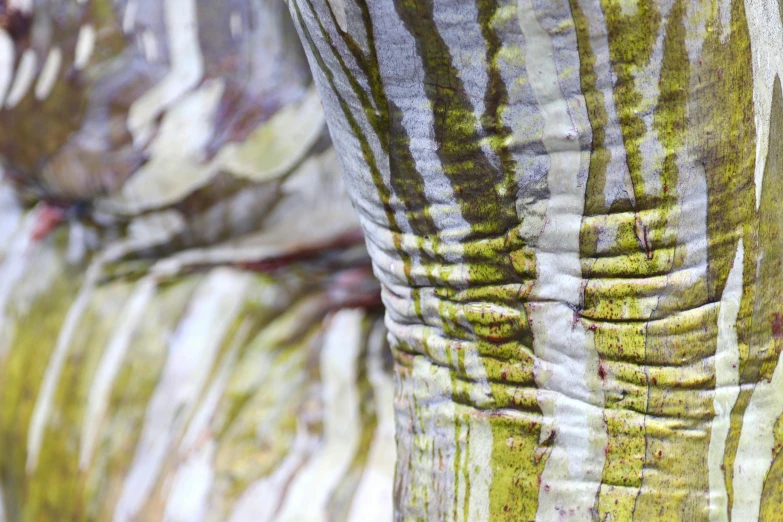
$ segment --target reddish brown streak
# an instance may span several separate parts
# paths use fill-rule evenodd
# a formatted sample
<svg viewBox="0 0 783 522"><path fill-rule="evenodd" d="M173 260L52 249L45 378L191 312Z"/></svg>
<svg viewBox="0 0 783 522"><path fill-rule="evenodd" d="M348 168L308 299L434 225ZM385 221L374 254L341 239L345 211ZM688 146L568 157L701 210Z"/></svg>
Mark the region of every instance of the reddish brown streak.
<svg viewBox="0 0 783 522"><path fill-rule="evenodd" d="M45 204L45 205L38 216L32 233L32 239L37 242L45 238L64 221L66 213L65 209L58 207Z"/></svg>
<svg viewBox="0 0 783 522"><path fill-rule="evenodd" d="M14 42L26 40L29 36L32 25L33 19L30 14L8 7L7 0L0 0L0 29L6 30Z"/></svg>
<svg viewBox="0 0 783 522"><path fill-rule="evenodd" d="M783 314L777 313L772 314L772 333L774 338L779 339L783 339Z"/></svg>
<svg viewBox="0 0 783 522"><path fill-rule="evenodd" d="M246 270L268 272L291 264L298 261L302 261L312 259L316 257L326 250L341 249L349 247L360 243L364 240L364 236L360 230L354 230L345 233L330 241L303 246L288 253L275 257L258 261L254 261L238 263L237 266Z"/></svg>

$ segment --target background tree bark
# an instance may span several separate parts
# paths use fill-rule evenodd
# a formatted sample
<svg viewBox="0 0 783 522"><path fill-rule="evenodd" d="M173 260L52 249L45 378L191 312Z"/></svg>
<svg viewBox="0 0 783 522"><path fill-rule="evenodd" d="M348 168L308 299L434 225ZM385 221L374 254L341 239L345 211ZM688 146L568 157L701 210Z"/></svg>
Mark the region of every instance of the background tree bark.
<svg viewBox="0 0 783 522"><path fill-rule="evenodd" d="M778 364L783 336L782 211L775 201L783 191L781 170L783 9L777 0L545 1L459 0L289 0L291 11L308 57L383 292L398 381L396 407L398 455L395 497L398 520L777 520L783 499L782 458L783 369Z"/></svg>
<svg viewBox="0 0 783 522"><path fill-rule="evenodd" d="M304 56L284 4L263 0L130 0L38 0L31 2L0 1L0 347L0 521L195 521L390 520L394 458L392 406L393 385L378 297L358 223L345 192Z"/></svg>

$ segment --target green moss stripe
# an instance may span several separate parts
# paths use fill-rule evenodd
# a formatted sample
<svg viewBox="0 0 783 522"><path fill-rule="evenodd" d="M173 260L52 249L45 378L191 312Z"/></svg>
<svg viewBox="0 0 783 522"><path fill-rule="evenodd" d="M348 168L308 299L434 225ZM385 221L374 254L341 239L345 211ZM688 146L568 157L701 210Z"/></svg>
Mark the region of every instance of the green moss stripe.
<svg viewBox="0 0 783 522"><path fill-rule="evenodd" d="M600 280L585 286L583 315L601 321L589 327L594 332L593 341L599 356L599 375L602 381L605 405L604 418L607 434L606 458L602 472L600 489L593 508L599 519L626 520L631 518L645 460L645 444L642 412L647 409L647 377L640 367L625 361L643 362L645 329L642 325L612 324L611 319L626 316L644 318L638 299L638 287L629 285L601 285ZM580 81L593 136L588 175L585 192L585 216L601 216L596 219L583 217L580 235L580 252L583 274L597 276L615 273L629 258L623 255L638 248L633 223L633 214L628 212L624 220L618 212L629 210L630 199L616 202L613 208L607 207L605 198L606 170L612 154L605 146L605 128L608 122L603 91L598 90L595 69L596 58L591 45L591 28L578 0L569 0L575 26L580 63ZM606 227L616 228L615 247L621 256L608 258L595 267L599 235L606 232ZM645 257L637 256L643 265L647 264Z"/></svg>
<svg viewBox="0 0 783 522"><path fill-rule="evenodd" d="M412 264L411 257L402 247L399 225L390 203L391 199L390 191L384 182L377 161L367 138L353 115L349 106L345 101L335 83L334 75L323 59L302 16L299 6L299 2L295 0L292 3L296 17L304 39L310 51L310 55L315 62L312 66L320 70L329 84L330 88L336 97L348 124L360 145L362 156L368 168L385 213L396 251L402 260L404 265L406 274L409 274ZM409 283L413 282L409 276Z"/></svg>
<svg viewBox="0 0 783 522"><path fill-rule="evenodd" d="M637 71L647 64L651 56L656 38L660 29L661 16L654 2L639 2L635 13L629 15L624 14L619 2L612 0L601 0L606 22L610 59L614 73L617 77L613 91L614 99L623 136L629 170L633 184L635 198L639 208L654 208L654 202L647 197L641 172L642 162L640 144L646 133L646 125L638 114L642 100L641 94L635 88L634 79Z"/></svg>
<svg viewBox="0 0 783 522"><path fill-rule="evenodd" d="M754 120L752 60L750 40L743 1L733 0L732 4L731 23L729 28L722 27L717 9L707 21L707 30L695 83L699 98L696 108L696 124L690 138L698 145L701 160L707 173L708 193L708 246L709 266L708 279L710 299L718 302L723 292L740 236L747 236L751 233L755 206L755 185L754 181L756 136ZM726 29L730 31L727 41L722 44L721 37Z"/></svg>
<svg viewBox="0 0 783 522"><path fill-rule="evenodd" d="M517 224L513 195L505 186L504 174L496 169L481 149L480 123L476 120L473 107L452 61L450 50L442 38L434 21L432 0L402 0L394 5L405 26L415 39L417 52L422 62L425 77L424 82L425 93L432 106L434 120L435 140L441 145L438 151L444 174L451 181L456 201L459 205L464 218L471 226L472 230L466 240L499 236ZM398 171L395 175L406 175Z"/></svg>
<svg viewBox="0 0 783 522"><path fill-rule="evenodd" d="M606 183L606 170L611 158L611 152L605 147L605 128L608 122L608 116L605 108L604 93L597 88L597 77L594 69L596 60L590 39L590 26L578 0L569 0L572 15L574 22L580 61L580 76L581 88L586 104L586 108L592 131L592 143L588 175L585 194L585 204L584 211L585 215L595 215L607 212L604 192ZM590 234L583 226L580 238L581 242L589 241L593 246L597 241L597 236Z"/></svg>
<svg viewBox="0 0 783 522"><path fill-rule="evenodd" d="M783 209L780 205L780 198L783 193L783 94L780 77L776 77L773 92L768 150L763 179L759 214L760 262L757 282L756 301L753 317L753 344L761 362L759 379L770 379L783 348L783 240ZM779 457L783 444L783 432L778 429L776 433L773 464L765 479L762 497L762 514L766 514L766 520L774 520L780 513L780 504L774 501L783 497L783 457ZM775 424L778 428L783 421L780 417Z"/></svg>
<svg viewBox="0 0 783 522"><path fill-rule="evenodd" d="M516 176L516 165L508 146L512 137L512 130L504 122L502 116L503 111L509 103L507 87L502 78L499 60L503 49L502 42L495 25L502 16L499 2L495 0L476 0L477 18L486 47L486 58L488 80L484 97L484 112L479 120L484 133L487 137L487 143L500 160L501 187L512 196L515 192ZM513 203L513 199L507 199L500 202L505 204Z"/></svg>
<svg viewBox="0 0 783 522"><path fill-rule="evenodd" d="M708 438L685 436L690 431L709 431L709 422L714 414L711 395L696 390L710 391L714 386L714 367L709 363L717 348L717 308L704 306L709 302L706 281L700 280L684 286L672 278L659 302L661 317L655 312L652 317L659 320L648 324L645 354L648 382L648 403L645 415L646 447L642 486L635 504L634 517L638 521L657 517L664 519L707 520L709 486L707 473L692 475L692 469L707 469ZM688 109L691 92L691 67L686 45L686 2L676 0L666 19L658 99L653 118L653 126L664 149L663 169L661 173L662 193L657 196L656 209L661 226L650 228L649 237L652 248L672 241L679 242L679 229L692 226L681 221L696 217L686 213L688 198L699 197L677 189L683 185L679 164L692 162L686 148L688 133ZM686 249L694 248L693 244L677 244L669 269L673 274L686 267ZM701 172L694 168L693 178L685 182L694 183Z"/></svg>
<svg viewBox="0 0 783 522"><path fill-rule="evenodd" d="M733 0L731 6L731 23L728 36L722 43L721 36L725 31L716 8L706 21L707 29L701 53L693 74L692 87L699 97L692 116L694 124L689 138L695 146L707 176L708 291L709 301L718 301L722 296L739 240L742 236L745 250L743 273L743 292L736 324L740 355L739 366L740 384L755 384L759 378L764 357L753 338L756 293L761 286L757 280L757 263L759 248L755 195L756 191L754 179L756 138L752 92L753 83L750 42L744 3L740 0ZM752 389L742 388L732 411L723 462L730 513L733 505L733 474L744 412L749 403Z"/></svg>
<svg viewBox="0 0 783 522"><path fill-rule="evenodd" d="M9 520L28 521L26 514L32 512L45 513L53 507L49 504L41 505L39 497L35 502L25 502L30 489L25 468L28 431L32 414L44 374L64 320L78 290L78 278L58 277L45 294L33 303L37 313L19 317L15 325L16 336L11 340L13 348L0 365L0 429L0 467L6 502L6 515ZM68 494L73 495L69 485L62 486L69 489ZM52 496L56 499L58 494L55 489ZM67 469L68 463L62 463Z"/></svg>
<svg viewBox="0 0 783 522"><path fill-rule="evenodd" d="M356 75L347 65L316 12L311 0L304 0L317 24L323 41L327 44L348 81L352 91L357 98L371 127L375 132L384 152L388 152L388 113L385 94L380 78L377 61L371 62L366 59L358 45L350 36L340 31L331 9L327 9L332 19L333 24L338 30L340 36L356 61L360 69L367 79L371 89L369 93L359 82Z"/></svg>
<svg viewBox="0 0 783 522"><path fill-rule="evenodd" d="M776 420L773 429L775 443L772 449L772 456L773 462L765 478L760 507L759 518L759 522L775 522L780 519L781 507L783 504L783 458L781 455L783 448L783 415Z"/></svg>
<svg viewBox="0 0 783 522"><path fill-rule="evenodd" d="M646 329L643 323L624 322L629 318L646 319L643 301L659 287L641 288L637 281L614 278L660 270L652 266L645 252L640 251L636 230L636 214L629 211L630 199L616 202L612 208L607 207L605 195L607 168L612 155L605 145L605 128L608 122L603 91L598 90L595 69L596 58L590 40L591 32L603 31L603 27L591 27L578 1L571 0L570 4L575 26L580 62L580 80L593 137L585 196L585 209L580 234L580 252L583 274L588 280L584 290L583 317L589 318L588 328L593 332L593 341L599 356L599 376L602 381L605 405L604 419L607 432L606 458L601 479L601 485L594 507L598 520L630 520L641 483L645 456L644 414L648 402L647 389L648 378L644 370ZM626 142L639 122L629 116L628 106L638 94L621 90L615 93L615 101L618 105L620 122ZM609 31L610 56L616 69L630 79L634 60L641 60L635 54L625 57L626 63L618 62L618 54L623 50L624 42L617 42L617 32ZM606 257L599 259L597 249L599 235L607 233L607 228L615 230L613 243ZM622 24L618 13L610 12L615 26ZM650 46L652 32L643 43Z"/></svg>
<svg viewBox="0 0 783 522"><path fill-rule="evenodd" d="M438 230L430 215L430 206L425 198L424 180L418 170L410 149L411 141L402 122L402 111L386 97L374 47L371 47L371 55L369 60L364 55L358 45L350 35L339 31L340 36L354 57L371 88L369 94L358 82L355 75L347 66L316 13L311 0L306 0L317 23L323 40L328 44L363 109L370 124L377 136L382 148L388 155L390 174L390 190L386 201L390 200L392 192L405 213L407 221L413 234L417 252L425 257L424 246L425 239L432 242L434 251L439 252ZM415 311L418 317L423 320L420 289L412 288ZM366 29L371 38L372 24L365 4L362 11ZM405 275L409 282L413 282L412 263L407 260L404 264ZM334 26L338 27L331 9L327 9L333 19ZM424 272L429 272L425 261ZM373 98L373 104L369 95Z"/></svg>

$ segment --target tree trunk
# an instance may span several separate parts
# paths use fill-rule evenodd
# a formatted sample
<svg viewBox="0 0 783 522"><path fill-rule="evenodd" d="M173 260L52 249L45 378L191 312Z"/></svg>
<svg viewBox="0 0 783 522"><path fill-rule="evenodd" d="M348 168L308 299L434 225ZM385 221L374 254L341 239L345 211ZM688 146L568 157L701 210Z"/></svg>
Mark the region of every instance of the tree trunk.
<svg viewBox="0 0 783 522"><path fill-rule="evenodd" d="M398 520L644 520L779 520L783 501L783 366L777 365L783 342L783 212L777 200L783 192L783 98L779 76L783 71L783 6L776 0L547 1L461 0L288 0L311 66L352 198L360 214L383 295L398 379L396 405L398 455L395 497Z"/></svg>

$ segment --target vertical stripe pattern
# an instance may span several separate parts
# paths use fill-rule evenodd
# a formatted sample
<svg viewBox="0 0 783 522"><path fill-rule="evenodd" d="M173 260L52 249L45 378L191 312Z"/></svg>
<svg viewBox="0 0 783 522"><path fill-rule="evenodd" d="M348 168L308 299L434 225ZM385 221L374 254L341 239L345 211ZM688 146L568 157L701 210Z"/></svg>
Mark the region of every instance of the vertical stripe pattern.
<svg viewBox="0 0 783 522"><path fill-rule="evenodd" d="M646 2L502 0L346 3L346 23L327 18L323 0L292 1L292 12L306 47L355 204L362 217L384 298L398 375L397 408L398 459L395 498L398 519L454 520L775 520L765 509L781 497L774 478L779 476L777 385L778 282L768 263L777 258L778 214L766 201L776 192L778 142L773 89L778 59L770 50L781 30L780 4L776 1L665 0ZM477 446L487 455L489 501L470 495L476 471L467 467ZM384 205L406 209L410 228L376 218ZM389 151L356 153L349 140L389 142ZM368 184L363 164L388 165L388 173ZM386 101L389 120L366 118ZM492 431L472 434L475 419L485 419ZM347 47L365 41L352 55L362 66L350 67ZM367 99L360 85L386 96Z"/></svg>

